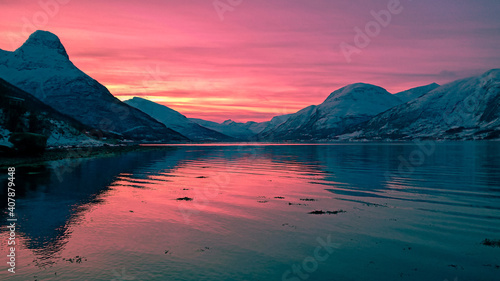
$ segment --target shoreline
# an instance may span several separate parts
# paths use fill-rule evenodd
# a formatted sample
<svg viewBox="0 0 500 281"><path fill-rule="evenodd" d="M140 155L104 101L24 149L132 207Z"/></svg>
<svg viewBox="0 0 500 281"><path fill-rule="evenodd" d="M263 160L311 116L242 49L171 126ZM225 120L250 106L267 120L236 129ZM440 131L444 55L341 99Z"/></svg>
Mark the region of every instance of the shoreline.
<svg viewBox="0 0 500 281"><path fill-rule="evenodd" d="M167 150L175 150L176 148L168 145L162 146L145 146L137 144L132 145L112 146L86 147L64 148L47 149L43 154L36 156L30 156L8 157L0 158L0 168L5 168L15 166L26 166L39 165L47 162L68 159L110 157L126 153L160 150L164 151Z"/></svg>
<svg viewBox="0 0 500 281"><path fill-rule="evenodd" d="M407 141L393 141L389 142L379 141L371 142L319 142L299 143L301 142L289 143L285 142L281 143L254 142L224 143L182 143L160 144L151 143L139 144L118 145L114 146L94 146L82 147L60 148L48 148L42 155L34 156L4 157L0 158L0 168L5 168L15 166L25 166L38 165L47 162L68 159L107 157L111 157L125 153L133 152L174 150L179 147L188 146L275 146L290 145L305 146L312 145L316 146L329 145L358 145L375 144L402 145L413 144L413 142ZM469 142L496 142L500 140L462 141L440 141L433 140L437 143L444 143L448 142L452 143Z"/></svg>

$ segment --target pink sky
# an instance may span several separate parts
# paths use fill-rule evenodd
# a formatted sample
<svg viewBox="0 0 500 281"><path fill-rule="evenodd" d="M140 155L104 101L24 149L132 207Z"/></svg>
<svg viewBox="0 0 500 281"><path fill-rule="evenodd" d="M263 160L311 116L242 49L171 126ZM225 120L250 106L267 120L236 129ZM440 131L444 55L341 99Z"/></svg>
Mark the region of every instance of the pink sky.
<svg viewBox="0 0 500 281"><path fill-rule="evenodd" d="M119 99L141 96L171 107L189 117L202 118L219 122L230 118L237 121L265 121L278 114L291 113L312 104L319 104L333 91L347 84L361 82L382 86L392 93L434 82L443 83L500 67L499 47L500 43L500 6L496 0L467 1L463 0L401 0L399 14L393 14L390 23L380 31L360 53L353 54L349 63L339 48L342 41L354 46L355 26L363 29L373 18L371 11L387 10L388 3L398 0L369 1L365 0L273 0L244 0L224 14L222 21L213 5L213 0L170 1L162 0L137 1L127 0L96 1L58 0L0 0L1 18L0 25L0 49L15 51L34 29L48 30L58 35L65 46L72 61L82 70L103 84ZM39 3L49 3L49 10ZM220 0L223 4L236 1Z"/></svg>

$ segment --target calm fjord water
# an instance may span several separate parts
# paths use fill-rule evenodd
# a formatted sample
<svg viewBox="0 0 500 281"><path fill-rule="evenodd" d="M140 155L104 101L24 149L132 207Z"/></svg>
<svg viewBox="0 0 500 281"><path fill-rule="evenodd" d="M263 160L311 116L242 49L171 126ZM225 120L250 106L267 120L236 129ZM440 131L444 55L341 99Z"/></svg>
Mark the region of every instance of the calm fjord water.
<svg viewBox="0 0 500 281"><path fill-rule="evenodd" d="M170 151L136 152L110 158L86 159L66 170L61 170L62 162L53 162L43 167L17 169L17 188L18 241L16 274L7 272L6 244L2 242L0 280L324 280L500 280L500 249L480 244L485 239L500 239L500 142L455 142L418 146L411 144L272 145L179 146ZM0 234L3 242L9 234L3 227ZM308 214L314 210L334 213ZM6 178L1 178L2 186L6 186Z"/></svg>

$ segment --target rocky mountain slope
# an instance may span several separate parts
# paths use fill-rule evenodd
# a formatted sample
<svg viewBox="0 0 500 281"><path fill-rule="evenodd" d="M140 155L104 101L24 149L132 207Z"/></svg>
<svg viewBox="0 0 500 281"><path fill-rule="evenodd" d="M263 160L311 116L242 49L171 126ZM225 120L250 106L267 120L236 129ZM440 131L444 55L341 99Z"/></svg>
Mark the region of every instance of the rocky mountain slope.
<svg viewBox="0 0 500 281"><path fill-rule="evenodd" d="M35 31L22 46L13 52L4 51L0 50L0 77L8 82L33 95L49 106L91 127L96 128L104 132L118 135L125 139L141 141L183 141L187 138L172 130L141 111L125 104L117 99L102 85L77 68L70 60L64 47L57 36L49 32L43 31Z"/></svg>
<svg viewBox="0 0 500 281"><path fill-rule="evenodd" d="M8 83L4 80L0 78L0 142L9 147L8 141L9 137L12 132L29 132L44 135L48 138L47 143L48 146L86 146L84 145L93 146L104 144L97 138L91 138L93 129L74 119L55 110L31 95Z"/></svg>

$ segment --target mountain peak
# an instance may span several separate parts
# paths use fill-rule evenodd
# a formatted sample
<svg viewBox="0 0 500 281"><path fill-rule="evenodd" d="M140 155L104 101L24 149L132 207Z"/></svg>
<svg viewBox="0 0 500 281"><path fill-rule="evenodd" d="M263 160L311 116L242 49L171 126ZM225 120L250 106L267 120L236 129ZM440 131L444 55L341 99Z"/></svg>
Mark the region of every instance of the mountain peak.
<svg viewBox="0 0 500 281"><path fill-rule="evenodd" d="M373 93L375 92L386 93L388 92L384 89L378 86L373 85L364 83L353 83L355 84L350 84L339 89L330 94L328 98L324 101L326 102L335 100L342 97L350 96L362 98L364 93Z"/></svg>
<svg viewBox="0 0 500 281"><path fill-rule="evenodd" d="M130 101L143 102L150 102L152 101L139 97L133 97L133 98L126 101Z"/></svg>
<svg viewBox="0 0 500 281"><path fill-rule="evenodd" d="M60 55L64 56L65 58L69 58L64 47L61 42L59 38L54 34L50 32L46 31L38 30L31 34L24 44L18 49L26 52L37 52L37 53L41 52L45 53L54 51Z"/></svg>
<svg viewBox="0 0 500 281"><path fill-rule="evenodd" d="M236 122L232 121L234 120L229 119L227 120L226 120L222 123L220 124L225 125L229 125Z"/></svg>

